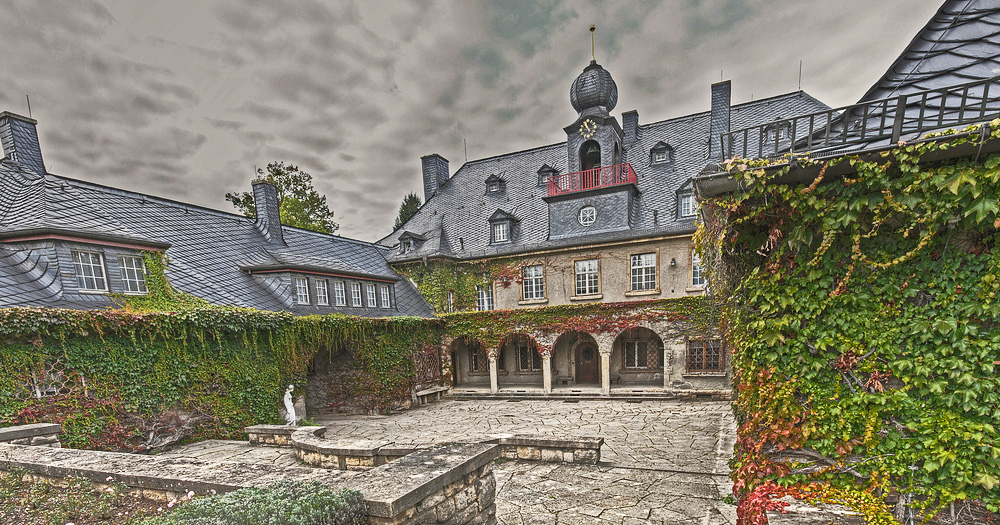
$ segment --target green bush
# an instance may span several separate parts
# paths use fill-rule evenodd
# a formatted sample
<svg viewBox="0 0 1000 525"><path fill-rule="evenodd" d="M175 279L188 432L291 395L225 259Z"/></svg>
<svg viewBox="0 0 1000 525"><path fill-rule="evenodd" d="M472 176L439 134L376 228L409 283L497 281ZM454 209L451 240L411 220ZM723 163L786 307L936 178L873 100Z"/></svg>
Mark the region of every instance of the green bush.
<svg viewBox="0 0 1000 525"><path fill-rule="evenodd" d="M144 521L143 525L350 525L368 523L365 500L360 492L346 489L336 492L318 482L303 482L281 481L262 488L250 487L222 495L192 500L166 516L151 518Z"/></svg>

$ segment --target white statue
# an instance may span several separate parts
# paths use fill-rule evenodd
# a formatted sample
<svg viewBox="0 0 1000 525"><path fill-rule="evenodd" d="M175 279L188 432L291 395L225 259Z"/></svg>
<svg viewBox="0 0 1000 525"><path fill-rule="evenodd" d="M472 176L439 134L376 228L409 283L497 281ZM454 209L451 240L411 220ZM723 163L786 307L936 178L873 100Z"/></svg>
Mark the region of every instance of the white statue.
<svg viewBox="0 0 1000 525"><path fill-rule="evenodd" d="M294 385L289 385L285 392L283 400L285 408L285 421L288 426L296 426L298 419L296 415L292 393L294 389Z"/></svg>

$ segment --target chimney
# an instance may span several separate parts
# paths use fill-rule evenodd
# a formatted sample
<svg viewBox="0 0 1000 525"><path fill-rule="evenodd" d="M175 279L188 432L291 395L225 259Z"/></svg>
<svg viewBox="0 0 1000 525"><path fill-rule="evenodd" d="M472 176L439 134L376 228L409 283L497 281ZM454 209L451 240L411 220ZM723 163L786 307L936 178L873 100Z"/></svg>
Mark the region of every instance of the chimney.
<svg viewBox="0 0 1000 525"><path fill-rule="evenodd" d="M638 138L638 115L637 110L632 110L622 114L624 136L625 144L633 144Z"/></svg>
<svg viewBox="0 0 1000 525"><path fill-rule="evenodd" d="M423 182L424 188L424 202L426 202L449 180L449 162L438 154L431 154L421 158Z"/></svg>
<svg viewBox="0 0 1000 525"><path fill-rule="evenodd" d="M257 180L252 183L256 213L256 225L268 242L284 243L283 239L277 188L273 183L265 180Z"/></svg>
<svg viewBox="0 0 1000 525"><path fill-rule="evenodd" d="M721 161L726 154L720 136L730 131L731 82L727 81L716 83L711 86L711 119L710 128L709 159Z"/></svg>
<svg viewBox="0 0 1000 525"><path fill-rule="evenodd" d="M39 174L44 174L45 170L38 140L36 127L37 121L33 119L9 112L1 112L0 117L0 142L2 146L4 157L18 162Z"/></svg>

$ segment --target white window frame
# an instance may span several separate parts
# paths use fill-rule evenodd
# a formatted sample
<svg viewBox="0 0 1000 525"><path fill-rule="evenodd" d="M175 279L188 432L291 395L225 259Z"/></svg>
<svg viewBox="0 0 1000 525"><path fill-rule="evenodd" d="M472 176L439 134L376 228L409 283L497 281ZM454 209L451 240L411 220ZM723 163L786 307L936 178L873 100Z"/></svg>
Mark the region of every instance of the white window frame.
<svg viewBox="0 0 1000 525"><path fill-rule="evenodd" d="M88 251L84 250L71 250L71 256L76 274L77 285L80 291L94 293L108 292L108 283L103 254L99 252ZM88 260L83 260L85 255Z"/></svg>
<svg viewBox="0 0 1000 525"><path fill-rule="evenodd" d="M143 258L138 256L123 255L119 256L120 274L124 293L128 294L143 295L148 294L148 289L146 283L146 272Z"/></svg>
<svg viewBox="0 0 1000 525"><path fill-rule="evenodd" d="M668 161L668 151L664 148L654 150L653 155L653 163L664 163Z"/></svg>
<svg viewBox="0 0 1000 525"><path fill-rule="evenodd" d="M308 279L304 277L294 277L294 281L296 297L296 304L303 305L310 305L310 299Z"/></svg>
<svg viewBox="0 0 1000 525"><path fill-rule="evenodd" d="M494 310L495 306L493 285L490 284L484 287L478 286L476 287L477 299L477 311L485 311Z"/></svg>
<svg viewBox="0 0 1000 525"><path fill-rule="evenodd" d="M362 288L361 283L357 282L351 282L351 291L352 307L362 307Z"/></svg>
<svg viewBox="0 0 1000 525"><path fill-rule="evenodd" d="M691 284L692 288L704 288L707 284L707 280L704 274L704 269L701 264L701 260L696 251L697 250L692 249L691 264Z"/></svg>
<svg viewBox="0 0 1000 525"><path fill-rule="evenodd" d="M679 213L681 218L695 217L697 213L697 204L694 195L690 193L687 193L679 195Z"/></svg>
<svg viewBox="0 0 1000 525"><path fill-rule="evenodd" d="M388 285L380 285L380 307L387 309L391 307L391 298L390 289Z"/></svg>
<svg viewBox="0 0 1000 525"><path fill-rule="evenodd" d="M596 295L600 294L600 282L599 259L574 260L575 287L574 289L576 297L585 296Z"/></svg>
<svg viewBox="0 0 1000 525"><path fill-rule="evenodd" d="M329 287L327 279L316 279L316 291L317 305L324 306L329 306Z"/></svg>
<svg viewBox="0 0 1000 525"><path fill-rule="evenodd" d="M542 265L531 265L523 268L522 273L522 295L524 300L536 300L545 298L544 269Z"/></svg>
<svg viewBox="0 0 1000 525"><path fill-rule="evenodd" d="M347 306L346 295L346 286L344 281L334 281L334 301L336 306Z"/></svg>
<svg viewBox="0 0 1000 525"><path fill-rule="evenodd" d="M496 193L500 191L500 182L498 181L492 181L487 183L487 193Z"/></svg>
<svg viewBox="0 0 1000 525"><path fill-rule="evenodd" d="M502 221L500 222L496 222L491 225L491 240L493 244L507 243L510 242L510 225L509 221Z"/></svg>
<svg viewBox="0 0 1000 525"><path fill-rule="evenodd" d="M449 313L455 312L455 293L453 290L449 290L447 294L447 309Z"/></svg>
<svg viewBox="0 0 1000 525"><path fill-rule="evenodd" d="M597 211L595 207L591 205L587 205L580 208L577 219L579 224L585 227L588 227L592 225L596 222L597 215Z"/></svg>
<svg viewBox="0 0 1000 525"><path fill-rule="evenodd" d="M373 283L366 283L367 306L373 308L378 308L377 300L376 285Z"/></svg>
<svg viewBox="0 0 1000 525"><path fill-rule="evenodd" d="M633 254L630 257L630 281L631 291L647 291L657 289L657 262L658 257L656 252L647 252L649 253Z"/></svg>

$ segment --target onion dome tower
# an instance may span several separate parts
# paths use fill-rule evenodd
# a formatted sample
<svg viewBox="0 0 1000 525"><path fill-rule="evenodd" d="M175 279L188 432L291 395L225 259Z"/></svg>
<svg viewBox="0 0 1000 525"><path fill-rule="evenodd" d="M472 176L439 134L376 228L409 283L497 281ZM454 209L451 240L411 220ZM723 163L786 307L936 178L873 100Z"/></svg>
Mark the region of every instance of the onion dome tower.
<svg viewBox="0 0 1000 525"><path fill-rule="evenodd" d="M594 59L573 82L570 89L570 100L573 107L581 116L590 115L600 115L605 116L616 107L618 98L618 91L617 86L610 73L595 61Z"/></svg>
<svg viewBox="0 0 1000 525"><path fill-rule="evenodd" d="M592 39L592 60L574 80L570 88L570 102L579 115L574 123L564 129L567 134L568 169L571 173L591 170L620 164L624 158L622 144L623 132L617 120L609 114L616 107L618 100L618 88L610 73L597 63L594 53L594 32L596 28L593 24L590 28Z"/></svg>

